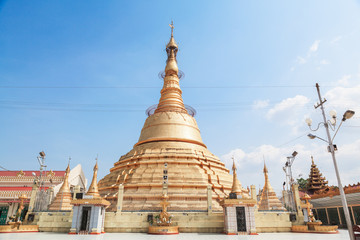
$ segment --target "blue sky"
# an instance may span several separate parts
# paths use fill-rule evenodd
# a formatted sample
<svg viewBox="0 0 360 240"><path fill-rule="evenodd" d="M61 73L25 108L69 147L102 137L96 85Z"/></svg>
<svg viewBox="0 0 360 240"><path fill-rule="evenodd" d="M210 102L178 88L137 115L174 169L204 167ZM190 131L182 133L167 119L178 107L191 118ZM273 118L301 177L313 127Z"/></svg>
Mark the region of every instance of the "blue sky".
<svg viewBox="0 0 360 240"><path fill-rule="evenodd" d="M285 178L282 168L287 157L295 150L299 152L293 167L294 175L308 177L312 154L318 166L331 184L336 184L331 159L324 142L307 139L308 129L303 119L310 116L317 124L321 119L320 111L312 107L317 101L315 82L320 83L322 94L327 98L326 111L335 108L340 115L349 107L359 113L360 85L360 12L359 1L168 1L0 1L0 131L1 166L13 170L38 168L36 157L40 150L46 151L48 168L58 170L65 169L68 157L72 158L72 166L81 163L88 178L91 178L92 167L98 153L100 166L99 179L108 173L114 162L129 151L137 141L146 116L145 109L158 102L162 81L157 74L165 68L166 54L164 50L170 34L169 23L174 20L174 35L179 45L178 66L186 74L181 83L184 102L197 110L197 119L205 145L229 167L232 154L237 160L239 180L246 186L253 184L263 186L262 159L266 159L273 188L279 191ZM359 182L360 118L356 116L345 123L337 137L339 167L345 184ZM316 134L325 138L325 130L321 127Z"/></svg>

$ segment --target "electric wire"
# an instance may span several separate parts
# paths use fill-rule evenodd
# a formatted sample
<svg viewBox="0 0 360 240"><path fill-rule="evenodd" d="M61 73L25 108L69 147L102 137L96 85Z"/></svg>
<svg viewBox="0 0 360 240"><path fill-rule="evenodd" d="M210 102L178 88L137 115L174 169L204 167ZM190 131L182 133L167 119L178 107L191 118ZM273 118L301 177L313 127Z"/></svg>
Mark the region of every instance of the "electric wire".
<svg viewBox="0 0 360 240"><path fill-rule="evenodd" d="M6 171L11 171L1 166L0 167L0 168Z"/></svg>
<svg viewBox="0 0 360 240"><path fill-rule="evenodd" d="M0 86L0 89L158 89L158 86L15 86L10 85L6 86ZM254 89L263 88L312 88L315 86L309 85L239 85L237 86L182 86L182 88L193 89L241 89L256 88ZM338 86L326 85L325 84L324 88L332 87L336 87ZM344 88L360 88L360 86L356 86L354 87L341 87Z"/></svg>

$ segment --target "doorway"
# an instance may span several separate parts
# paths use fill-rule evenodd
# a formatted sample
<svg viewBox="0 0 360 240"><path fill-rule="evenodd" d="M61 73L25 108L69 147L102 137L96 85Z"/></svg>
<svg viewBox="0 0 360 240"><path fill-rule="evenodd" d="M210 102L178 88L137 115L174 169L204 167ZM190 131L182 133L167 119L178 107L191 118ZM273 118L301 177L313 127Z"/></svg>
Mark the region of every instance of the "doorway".
<svg viewBox="0 0 360 240"><path fill-rule="evenodd" d="M237 225L237 231L240 232L246 232L246 222L245 211L245 207L236 207L236 211Z"/></svg>
<svg viewBox="0 0 360 240"><path fill-rule="evenodd" d="M88 232L89 230L90 215L91 211L91 207L83 207L82 210L82 215L81 220L80 231L84 232Z"/></svg>

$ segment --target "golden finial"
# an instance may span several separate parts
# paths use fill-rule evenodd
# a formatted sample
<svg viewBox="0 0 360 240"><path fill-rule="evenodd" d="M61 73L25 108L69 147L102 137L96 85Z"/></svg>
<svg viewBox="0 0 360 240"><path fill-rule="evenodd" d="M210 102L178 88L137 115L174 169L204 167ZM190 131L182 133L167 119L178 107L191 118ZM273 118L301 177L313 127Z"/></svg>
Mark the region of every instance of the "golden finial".
<svg viewBox="0 0 360 240"><path fill-rule="evenodd" d="M170 25L169 23L169 25L171 29L171 37L169 42L166 47L166 48L170 48L177 49L178 47L178 46L175 41L174 39L173 32L174 27L173 22L172 20ZM176 52L175 55L176 57Z"/></svg>
<svg viewBox="0 0 360 240"><path fill-rule="evenodd" d="M233 172L236 172L237 169L235 164L234 157L235 156L232 156L233 164L232 168Z"/></svg>
<svg viewBox="0 0 360 240"><path fill-rule="evenodd" d="M264 173L268 173L268 172L265 161L264 159L264 166L263 171Z"/></svg>
<svg viewBox="0 0 360 240"><path fill-rule="evenodd" d="M173 37L173 31L174 27L173 22L172 20L170 25L169 23L169 25L171 29L171 37Z"/></svg>

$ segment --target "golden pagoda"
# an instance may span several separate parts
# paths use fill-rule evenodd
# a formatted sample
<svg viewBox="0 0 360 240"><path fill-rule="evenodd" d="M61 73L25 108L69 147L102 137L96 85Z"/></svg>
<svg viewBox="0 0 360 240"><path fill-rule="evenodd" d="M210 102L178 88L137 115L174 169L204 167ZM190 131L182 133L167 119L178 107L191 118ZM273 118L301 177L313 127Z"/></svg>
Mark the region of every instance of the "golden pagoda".
<svg viewBox="0 0 360 240"><path fill-rule="evenodd" d="M65 178L63 183L55 198L51 204L50 204L48 209L52 211L68 211L72 210L71 201L72 199L68 181L70 170L69 163L68 165L65 172Z"/></svg>
<svg viewBox="0 0 360 240"><path fill-rule="evenodd" d="M286 210L283 206L281 202L277 197L275 192L270 184L268 176L268 171L265 162L264 163L264 168L263 170L265 178L265 182L260 198L258 205L259 206L258 210Z"/></svg>
<svg viewBox="0 0 360 240"><path fill-rule="evenodd" d="M101 198L101 197L98 191L97 177L98 165L97 160L96 163L93 169L93 176L92 181L88 189L88 193L87 191L86 195L90 195L94 197L92 198Z"/></svg>
<svg viewBox="0 0 360 240"><path fill-rule="evenodd" d="M121 204L122 211L160 211L159 203L163 190L163 165L167 163L168 177L168 200L171 204L168 211L206 211L208 207L208 186L212 192L212 211L222 211L219 201L229 194L232 188L232 177L227 169L220 159L211 153L203 142L193 112L185 107L182 97L182 91L179 84L180 76L176 58L178 50L178 46L174 38L173 31L174 27L171 23L171 34L170 41L166 46L167 58L165 70L163 75L164 81L159 102L155 110L149 112L138 141L131 151L121 157L110 170L109 174L99 181L99 194L112 203L107 211L116 211L120 186L123 190ZM244 193L249 191L241 188Z"/></svg>
<svg viewBox="0 0 360 240"><path fill-rule="evenodd" d="M244 191L244 190L241 185L240 181L238 180L236 170L237 170L234 159L233 157L233 168L232 166L233 173L233 177L231 193L235 193L238 197L239 195L246 198L249 198L249 191Z"/></svg>
<svg viewBox="0 0 360 240"><path fill-rule="evenodd" d="M307 192L311 193L312 194L316 192L317 191L325 189L329 186L327 186L328 181L325 180L325 177L322 177L322 175L314 162L313 156L311 156L312 162L308 182L308 187Z"/></svg>

